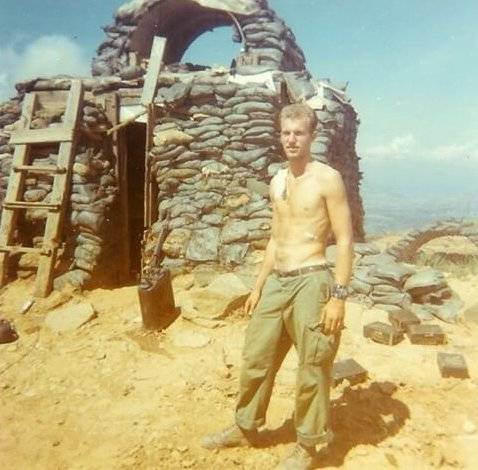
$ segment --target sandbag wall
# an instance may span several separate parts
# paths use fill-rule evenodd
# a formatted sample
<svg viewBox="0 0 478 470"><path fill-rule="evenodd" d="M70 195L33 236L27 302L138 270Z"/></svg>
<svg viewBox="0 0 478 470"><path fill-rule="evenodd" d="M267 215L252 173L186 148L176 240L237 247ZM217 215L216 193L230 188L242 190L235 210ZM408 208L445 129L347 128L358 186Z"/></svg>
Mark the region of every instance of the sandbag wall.
<svg viewBox="0 0 478 470"><path fill-rule="evenodd" d="M158 230L161 222L168 216L171 231L162 247L168 258L164 262L220 262L226 264L241 264L249 247L264 248L269 236L271 212L269 207L267 182L280 166L276 120L278 98L275 92L260 84L241 86L227 81L227 77L195 77L191 83L180 82L158 89L157 101L168 104L170 111L159 118L154 130L154 145L150 153L152 164L152 177L156 179L158 186L159 223L152 228Z"/></svg>
<svg viewBox="0 0 478 470"><path fill-rule="evenodd" d="M291 80L277 71L274 75L274 90L262 83L254 83L252 75L248 83L236 84L229 75L218 76L211 73L191 74L190 80L180 79L161 85L155 100L167 110L159 116L154 128L154 145L151 150L152 174L158 185L159 221L152 227L156 233L164 229L163 222L167 217L171 232L162 248L167 256L166 263L181 264L204 262L219 262L223 264L242 264L249 248L264 248L270 235L270 220L271 214L268 187L271 178L284 164L279 137L277 111L288 102L279 92L282 88L281 84ZM317 113L322 122L312 149L312 158L327 164L333 164L344 176L354 214L355 240L363 240L363 212L358 189L359 173L355 151L356 115L349 104L331 98L322 100ZM304 75L295 78L306 81L310 78Z"/></svg>
<svg viewBox="0 0 478 470"><path fill-rule="evenodd" d="M78 144L73 167L71 194L66 195L69 200L65 227L66 241L59 269L61 275L54 280L54 287L58 289L67 283L77 286L83 286L94 277L98 278L102 255L108 252L114 244L113 230L108 230L110 220L114 217L110 212L114 204L118 188L116 183L115 166L109 141L100 139L95 142L82 138ZM2 105L1 111L6 106L15 106L15 113L0 114L0 123L3 116L8 115L8 123L0 132L2 154L0 155L1 187L2 200L5 194L11 169L14 147L8 144L11 133L15 131L15 123L20 115L21 107L18 99ZM41 209L28 209L20 222L18 241L26 245L41 246L47 212ZM50 202L54 175L38 173L26 174L23 200L31 202ZM83 125L93 131L98 127L105 128L109 126L105 113L92 102L85 101L82 116ZM58 164L58 145L49 144L34 147L30 163L34 166L49 166ZM62 126L63 109L53 114L41 108L35 115L30 126L34 129ZM19 261L18 272L19 276L29 276L38 264L34 254L23 254Z"/></svg>

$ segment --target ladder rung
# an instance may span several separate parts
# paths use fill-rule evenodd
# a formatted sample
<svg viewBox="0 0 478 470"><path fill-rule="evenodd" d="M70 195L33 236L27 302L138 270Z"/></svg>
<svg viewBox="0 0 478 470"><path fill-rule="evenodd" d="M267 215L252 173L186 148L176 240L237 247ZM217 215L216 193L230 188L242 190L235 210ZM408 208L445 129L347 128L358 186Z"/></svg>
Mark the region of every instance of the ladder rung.
<svg viewBox="0 0 478 470"><path fill-rule="evenodd" d="M14 165L12 169L16 172L27 171L33 173L53 173L62 174L66 173L66 168L52 165L48 166L42 166L22 165Z"/></svg>
<svg viewBox="0 0 478 470"><path fill-rule="evenodd" d="M9 142L11 145L24 144L32 144L51 143L68 142L73 141L74 129L72 128L55 127L55 128L32 129L18 131L12 134Z"/></svg>
<svg viewBox="0 0 478 470"><path fill-rule="evenodd" d="M13 210L18 209L47 209L52 211L56 211L60 209L61 204L57 203L33 202L23 201L3 201L3 209L9 209Z"/></svg>
<svg viewBox="0 0 478 470"><path fill-rule="evenodd" d="M52 250L50 249L38 248L31 247L15 246L0 246L0 252L7 252L11 254L22 253L31 253L38 254L46 256L51 256L52 252Z"/></svg>

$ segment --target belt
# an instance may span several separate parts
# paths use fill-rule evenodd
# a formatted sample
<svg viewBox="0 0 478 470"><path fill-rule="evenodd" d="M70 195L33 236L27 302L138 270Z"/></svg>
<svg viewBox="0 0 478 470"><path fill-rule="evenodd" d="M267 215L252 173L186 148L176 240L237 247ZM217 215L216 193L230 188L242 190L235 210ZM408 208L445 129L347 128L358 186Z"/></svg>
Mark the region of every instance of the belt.
<svg viewBox="0 0 478 470"><path fill-rule="evenodd" d="M289 277L296 276L322 270L325 270L329 268L329 264L320 264L318 265L313 265L291 270L283 271L285 270L279 270L275 269L273 272L280 277Z"/></svg>

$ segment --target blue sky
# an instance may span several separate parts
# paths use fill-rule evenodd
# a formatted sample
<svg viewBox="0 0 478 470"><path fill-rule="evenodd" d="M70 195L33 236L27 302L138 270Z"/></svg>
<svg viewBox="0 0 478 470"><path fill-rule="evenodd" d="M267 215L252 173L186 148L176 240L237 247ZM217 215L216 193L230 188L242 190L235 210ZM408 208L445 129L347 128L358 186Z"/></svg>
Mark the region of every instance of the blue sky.
<svg viewBox="0 0 478 470"><path fill-rule="evenodd" d="M380 187L443 197L462 191L472 194L478 180L478 49L478 0L268 0L270 4L292 29L308 60L308 68L315 77L326 77L338 82L349 82L348 92L361 120L357 144L365 177L363 188L371 194ZM112 14L123 1L105 0L41 0L0 0L0 100L12 94L12 80L38 73L88 73L89 62L97 46L104 36L100 26L111 22ZM228 63L239 46L231 42L230 28L221 28L198 39L183 59L199 63Z"/></svg>

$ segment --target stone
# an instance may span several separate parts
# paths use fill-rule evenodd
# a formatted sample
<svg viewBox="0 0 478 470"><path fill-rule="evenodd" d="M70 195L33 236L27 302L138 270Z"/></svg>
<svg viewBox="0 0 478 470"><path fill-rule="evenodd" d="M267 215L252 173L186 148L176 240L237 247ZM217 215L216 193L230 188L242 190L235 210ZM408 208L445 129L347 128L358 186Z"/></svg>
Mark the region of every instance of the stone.
<svg viewBox="0 0 478 470"><path fill-rule="evenodd" d="M395 305L400 307L406 309L411 305L412 301L410 294L399 292L401 293L395 293L383 294L372 292L371 296L376 304L382 304Z"/></svg>
<svg viewBox="0 0 478 470"><path fill-rule="evenodd" d="M375 277L381 279L400 285L409 277L416 272L414 269L403 264L398 263L395 262L393 263L378 264L371 270L370 274Z"/></svg>
<svg viewBox="0 0 478 470"><path fill-rule="evenodd" d="M463 425L463 431L467 434L472 434L476 433L477 429L477 425L472 421L470 419L466 419Z"/></svg>
<svg viewBox="0 0 478 470"><path fill-rule="evenodd" d="M255 101L251 101L239 104L233 107L234 113L241 114L247 114L258 111L263 112L270 113L274 113L275 109L273 105L267 102Z"/></svg>
<svg viewBox="0 0 478 470"><path fill-rule="evenodd" d="M154 135L153 142L155 146L168 145L183 145L183 144L187 145L193 141L193 137L186 133L176 129L169 129L158 133Z"/></svg>
<svg viewBox="0 0 478 470"><path fill-rule="evenodd" d="M175 333L172 339L173 344L177 347L200 348L207 346L211 342L211 338L205 335L190 330L188 331L181 331Z"/></svg>
<svg viewBox="0 0 478 470"><path fill-rule="evenodd" d="M462 307L463 307L463 303L460 298L455 298L444 301L441 305L437 305L427 304L432 314L439 319L448 323L453 323L457 322L458 317Z"/></svg>
<svg viewBox="0 0 478 470"><path fill-rule="evenodd" d="M177 228L171 231L163 243L162 250L165 254L171 258L176 258L184 256L187 245L191 236L191 231L187 229Z"/></svg>
<svg viewBox="0 0 478 470"><path fill-rule="evenodd" d="M358 260L358 264L365 265L382 265L386 264L395 263L395 258L392 256L385 253L381 253L381 254L372 255L368 255L364 256Z"/></svg>
<svg viewBox="0 0 478 470"><path fill-rule="evenodd" d="M432 268L428 268L415 274L408 278L404 285L404 289L411 294L413 298L417 298L425 294L436 291L447 286L445 278L441 272Z"/></svg>
<svg viewBox="0 0 478 470"><path fill-rule="evenodd" d="M221 249L220 256L220 260L224 263L228 265L238 265L242 264L249 248L249 244L245 243L236 244L224 245Z"/></svg>
<svg viewBox="0 0 478 470"><path fill-rule="evenodd" d="M430 306L416 303L412 303L408 308L409 311L418 317L421 321L426 321L435 319L434 318Z"/></svg>
<svg viewBox="0 0 478 470"><path fill-rule="evenodd" d="M354 243L354 252L358 254L363 256L370 255L377 255L380 253L380 249L375 245L372 243Z"/></svg>
<svg viewBox="0 0 478 470"><path fill-rule="evenodd" d="M226 317L230 313L243 305L249 294L249 289L239 277L232 273L227 273L215 277L209 285L205 289L199 290L194 293L194 308L200 316L213 319L218 319Z"/></svg>
<svg viewBox="0 0 478 470"><path fill-rule="evenodd" d="M43 200L47 194L47 191L42 189L31 189L33 190L29 190L25 191L24 196L24 200L28 202L38 202Z"/></svg>
<svg viewBox="0 0 478 470"><path fill-rule="evenodd" d="M354 278L353 277L349 285L350 288L354 293L367 295L371 292L372 288L372 286L358 279Z"/></svg>
<svg viewBox="0 0 478 470"><path fill-rule="evenodd" d="M215 261L218 259L219 249L219 245L220 229L216 227L210 227L208 228L194 231L187 246L185 257L190 260L195 261Z"/></svg>
<svg viewBox="0 0 478 470"><path fill-rule="evenodd" d="M223 228L221 234L221 242L225 244L231 243L239 241L243 241L247 240L248 234L248 228L246 223L242 221L231 221L226 224Z"/></svg>
<svg viewBox="0 0 478 470"><path fill-rule="evenodd" d="M46 326L51 330L58 333L72 331L77 329L97 316L91 304L87 302L64 307L53 310L47 314L44 321Z"/></svg>
<svg viewBox="0 0 478 470"><path fill-rule="evenodd" d="M56 291L60 291L67 288L72 287L76 289L81 289L90 281L92 277L90 273L81 269L73 269L54 279L53 286Z"/></svg>

